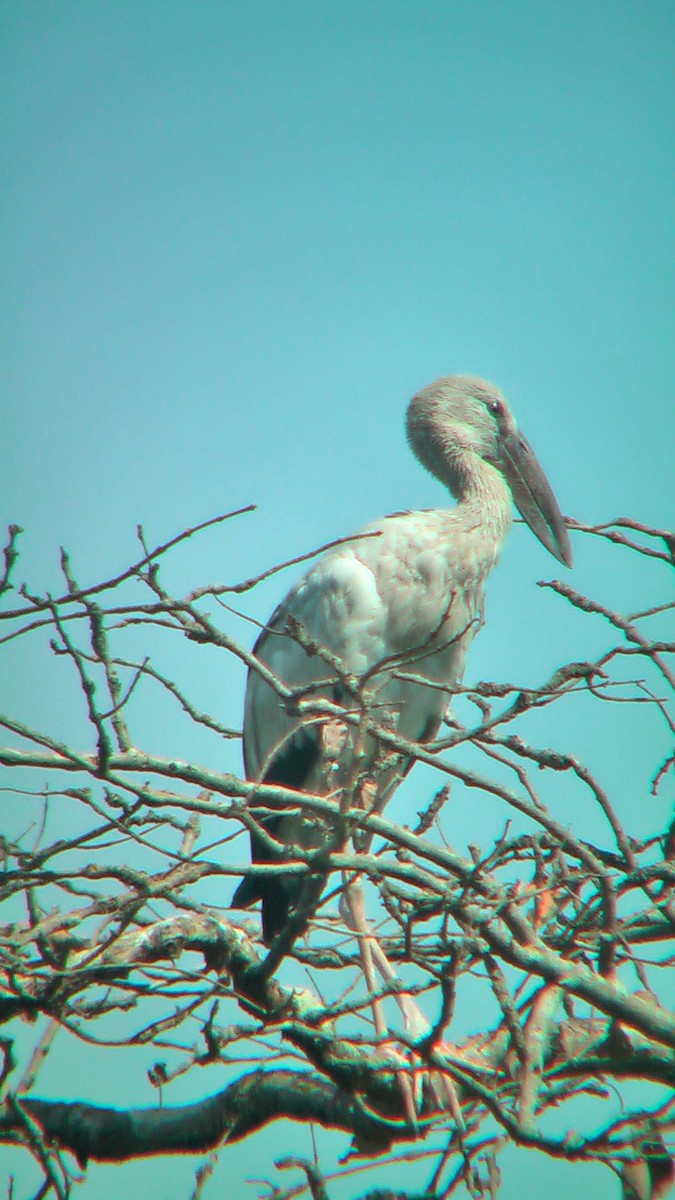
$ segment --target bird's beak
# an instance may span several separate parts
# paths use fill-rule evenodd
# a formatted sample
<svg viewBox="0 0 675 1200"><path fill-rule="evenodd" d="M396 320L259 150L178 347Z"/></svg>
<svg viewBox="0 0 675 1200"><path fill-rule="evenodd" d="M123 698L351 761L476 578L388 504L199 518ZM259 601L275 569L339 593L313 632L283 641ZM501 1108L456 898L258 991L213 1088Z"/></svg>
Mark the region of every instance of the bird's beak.
<svg viewBox="0 0 675 1200"><path fill-rule="evenodd" d="M503 470L511 489L514 501L520 513L535 535L553 556L568 567L572 566L572 552L568 532L557 502L543 470L526 438L515 429L503 439L500 446Z"/></svg>

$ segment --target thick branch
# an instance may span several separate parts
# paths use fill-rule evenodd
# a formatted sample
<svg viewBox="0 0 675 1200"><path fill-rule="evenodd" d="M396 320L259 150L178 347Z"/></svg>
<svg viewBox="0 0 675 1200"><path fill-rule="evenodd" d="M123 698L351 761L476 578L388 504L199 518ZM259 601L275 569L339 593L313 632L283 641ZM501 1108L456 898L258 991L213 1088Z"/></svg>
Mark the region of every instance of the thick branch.
<svg viewBox="0 0 675 1200"><path fill-rule="evenodd" d="M158 1154L203 1152L225 1140L235 1142L276 1119L285 1118L343 1130L354 1137L358 1146L386 1150L392 1135L387 1122L377 1118L328 1081L308 1072L282 1071L256 1071L240 1078L218 1093L193 1105L122 1110L79 1102L68 1103L34 1098L21 1100L21 1107L41 1126L46 1140L72 1152L83 1168L90 1159L117 1162ZM23 1126L19 1115L10 1105L0 1118L0 1141L19 1141Z"/></svg>

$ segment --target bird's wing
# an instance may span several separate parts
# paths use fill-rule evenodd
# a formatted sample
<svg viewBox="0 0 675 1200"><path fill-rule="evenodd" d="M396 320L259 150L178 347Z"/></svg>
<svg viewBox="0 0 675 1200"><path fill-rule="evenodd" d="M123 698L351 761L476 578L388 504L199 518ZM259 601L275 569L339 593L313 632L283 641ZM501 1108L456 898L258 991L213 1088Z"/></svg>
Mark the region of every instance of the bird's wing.
<svg viewBox="0 0 675 1200"><path fill-rule="evenodd" d="M367 679L374 712L381 720L394 720L401 735L418 741L434 736L449 700L442 686L460 678L481 597L466 579L459 588L451 554L443 554L439 538L448 534L438 513L397 514L365 532L372 535L335 549L317 563L278 608L254 648L256 658L287 689L306 689L311 694L349 703L343 687L344 672ZM247 777L299 790L321 789L334 762L325 755L328 730L325 721L298 715L292 704L255 668L249 669L244 716L244 756ZM300 922L320 895L323 877L290 875L244 877L232 900L233 906L244 907L262 898L263 938L269 945L295 912ZM260 831L251 833L253 862L264 863L283 857L282 846L320 847L330 833L320 820L304 816L295 805L271 814L261 806ZM408 767L399 761L378 778L378 805ZM348 758L341 756L341 767L348 768ZM269 843L270 834L280 850Z"/></svg>
<svg viewBox="0 0 675 1200"><path fill-rule="evenodd" d="M384 618L382 601L377 592L372 571L352 553L327 556L312 569L278 608L254 647L254 655L286 686L294 689L316 687L312 694L339 700L342 694L339 674L334 664L310 649L314 646L324 648L344 665L345 670L360 674L381 657L384 650L383 628ZM282 755L287 738L300 726L299 718L291 714L282 697L253 667L248 676L244 717L244 751L246 774L252 780L266 774L272 754ZM287 786L303 786L295 771L295 781ZM311 721L304 725L308 736L312 735Z"/></svg>
<svg viewBox="0 0 675 1200"><path fill-rule="evenodd" d="M317 685L317 695L341 700L340 672L318 652L310 652L310 646L326 647L332 655L345 659L346 669L363 671L381 652L382 607L373 584L373 573L351 553L322 559L279 606L254 647L255 656L286 687L294 689ZM254 668L250 669L247 683L244 719L244 758L247 777L299 790L311 788L314 769L321 767L321 726L310 719L301 719L273 686ZM323 885L322 877L275 876L243 878L231 902L234 907L246 907L257 899L262 899L263 938L267 945L286 927L291 912L317 900ZM295 844L308 848L323 845L328 832L318 821L305 819L296 807L259 815L260 828L281 846ZM265 837L251 831L252 861L263 864L280 857Z"/></svg>
<svg viewBox="0 0 675 1200"><path fill-rule="evenodd" d="M427 678L438 684L452 683L462 675L466 649L474 633L483 593L463 576L452 555L452 514L432 512L398 514L364 531L368 536L329 552L306 575L276 611L254 648L255 656L289 688L315 688L311 694L342 700L339 674L334 664L300 645L324 647L351 673L360 677L382 663L382 670L372 677L378 706L396 711L401 732L412 739L428 736L431 721L439 722L447 705L447 696L437 688L424 688L410 678ZM305 758L316 727L292 714L274 688L253 668L248 677L244 719L244 752L247 777L255 779L267 774L272 757L282 758L291 737L304 745ZM296 787L304 786L298 767L287 764L285 784Z"/></svg>

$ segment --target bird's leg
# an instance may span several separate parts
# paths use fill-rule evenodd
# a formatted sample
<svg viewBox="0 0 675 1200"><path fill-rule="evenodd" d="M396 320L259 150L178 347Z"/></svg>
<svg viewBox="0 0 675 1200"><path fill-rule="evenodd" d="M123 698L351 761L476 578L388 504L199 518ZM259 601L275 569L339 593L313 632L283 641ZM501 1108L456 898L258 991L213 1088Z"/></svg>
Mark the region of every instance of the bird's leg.
<svg viewBox="0 0 675 1200"><path fill-rule="evenodd" d="M418 1041L430 1031L429 1023L411 996L393 989L399 978L366 920L363 888L353 877L348 880L343 872L345 885L343 913L348 926L357 936L363 973L369 992L374 993L376 985L374 967L384 982L391 987L397 1004L402 1014L406 1033L414 1041ZM461 1134L465 1127L458 1096L452 1076L441 1070L424 1070L415 1072L421 1084L426 1083L435 1106L439 1109L451 1111ZM421 1097L409 1070L397 1070L396 1075L402 1095L406 1117L411 1125L416 1128ZM383 1015L381 1000L374 1000L372 1004L374 1024L378 1037L385 1038L388 1030ZM393 1058L394 1053L390 1043L389 1052ZM400 1060L400 1054L396 1051L396 1057Z"/></svg>
<svg viewBox="0 0 675 1200"><path fill-rule="evenodd" d="M394 996L403 1017L405 1031L412 1039L417 1040L429 1032L429 1024L419 1008L410 995L394 990ZM371 951L373 961L384 983L396 989L399 981L395 971L376 937L371 934Z"/></svg>
<svg viewBox="0 0 675 1200"><path fill-rule="evenodd" d="M374 995L377 985L374 961L380 962L377 956L383 956L390 972L390 981L396 977L367 921L365 913L365 904L362 885L353 877L343 872L344 889L341 907L343 917L348 927L356 936L362 970L367 990L372 995L371 1008L376 1036L383 1044L388 1057L401 1061L399 1053L393 1054L388 1037L388 1031L381 1000ZM395 1068L395 1073L401 1093L406 1120L417 1131L417 1115L413 1082L408 1071ZM397 1001L404 998L396 996Z"/></svg>
<svg viewBox="0 0 675 1200"><path fill-rule="evenodd" d="M439 1109L451 1110L461 1132L465 1128L454 1081L449 1074L440 1070L422 1072L434 1102ZM403 1016L405 1032L416 1042L429 1033L429 1023L411 996L404 993L397 993L395 998ZM396 984L398 977L377 939L372 936L371 955L381 977L385 983Z"/></svg>
<svg viewBox="0 0 675 1200"><path fill-rule="evenodd" d="M375 992L374 966L386 985L397 984L397 976L368 923L362 886L354 876L348 877L343 871L344 895L343 916L347 925L357 937L364 976L370 993ZM374 773L369 772L351 779L342 792L345 799L351 798L355 806L367 813L382 811L388 797L388 790L382 787L383 770ZM405 1031L414 1039L424 1035L428 1030L428 1024L417 1006L409 995L395 991L395 999L403 1016ZM369 831L356 829L351 836L357 852L368 853L374 836ZM378 1037L386 1028L378 1001L373 1003L373 1020ZM361 726L359 730L359 738L363 739L368 729ZM352 776L356 775L356 764L352 761ZM400 755L391 756L398 764Z"/></svg>
<svg viewBox="0 0 675 1200"><path fill-rule="evenodd" d="M363 889L353 876L348 878L347 872L343 872L344 891L343 895L342 914L345 922L357 939L362 970L368 992L372 994L376 992L377 984L373 959L373 946L376 940L369 927L365 914L365 907ZM371 1004L376 1035L381 1038L387 1035L387 1028L380 999L374 999Z"/></svg>
<svg viewBox="0 0 675 1200"><path fill-rule="evenodd" d="M430 1025L411 996L399 990L398 977L371 928L366 916L363 889L358 877L343 872L344 889L341 910L345 923L356 936L361 967L368 992L374 996L377 987L376 972L390 989L402 1015L405 1031L411 1041L418 1041L429 1033ZM401 759L400 754L388 754L378 769L362 772L358 771L359 747L363 752L365 739L368 735L368 722L360 723L347 780L343 780L341 808L345 812L352 806L368 813L382 811L400 771ZM422 1096L416 1096L415 1079L423 1083L425 1079L437 1109L451 1109L461 1130L462 1116L452 1079L440 1072L418 1071L411 1075L410 1058L406 1058L405 1069L395 1068L407 1119L413 1128L417 1128L417 1102ZM400 1063L403 1057L389 1037L381 999L373 998L371 1005L375 1031L389 1057ZM351 836L357 852L368 854L374 835L366 830L356 828Z"/></svg>
<svg viewBox="0 0 675 1200"><path fill-rule="evenodd" d="M342 913L346 923L357 938L362 969L368 990L372 995L376 988L375 970L389 987L402 1015L405 1033L414 1042L421 1041L430 1031L429 1023L412 997L398 988L399 978L367 920L363 889L358 879L343 872L344 887ZM452 1111L461 1134L464 1124L454 1081L449 1074L440 1070L432 1071L424 1069L415 1073L422 1086L426 1081L433 1102L438 1109ZM422 1098L409 1071L397 1070L396 1074L400 1087L407 1119L416 1128L416 1115ZM381 1000L373 1000L372 1005L374 1027L379 1038L386 1037L387 1028L383 1013ZM367 854L372 842L372 834L360 830L358 850ZM394 1052L390 1042L389 1053L393 1057ZM400 1062L400 1051L395 1054Z"/></svg>

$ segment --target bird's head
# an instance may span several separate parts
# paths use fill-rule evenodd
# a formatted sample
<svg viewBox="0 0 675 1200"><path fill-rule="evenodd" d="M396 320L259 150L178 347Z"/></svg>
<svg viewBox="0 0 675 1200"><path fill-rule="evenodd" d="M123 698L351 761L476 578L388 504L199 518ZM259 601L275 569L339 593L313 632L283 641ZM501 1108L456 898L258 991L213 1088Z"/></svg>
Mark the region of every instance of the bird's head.
<svg viewBox="0 0 675 1200"><path fill-rule="evenodd" d="M407 434L412 449L422 464L458 496L464 493L469 477L476 478L476 458L488 463L504 476L519 512L540 541L558 560L568 566L572 565L572 555L567 528L547 479L526 438L519 431L515 420L503 395L496 387L482 379L470 376L450 376L438 380L422 390L411 400L407 414Z"/></svg>

